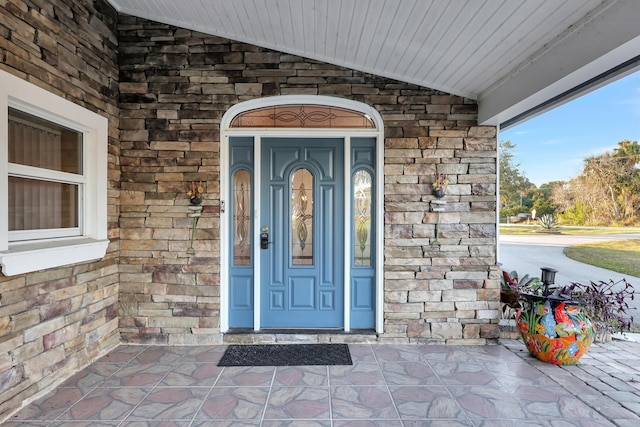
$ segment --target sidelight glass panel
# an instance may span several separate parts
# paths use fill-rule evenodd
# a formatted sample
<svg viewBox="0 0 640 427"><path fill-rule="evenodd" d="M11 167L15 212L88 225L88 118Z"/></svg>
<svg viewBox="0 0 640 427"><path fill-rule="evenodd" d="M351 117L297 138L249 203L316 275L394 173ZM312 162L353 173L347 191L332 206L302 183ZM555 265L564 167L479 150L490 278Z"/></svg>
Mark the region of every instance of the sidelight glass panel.
<svg viewBox="0 0 640 427"><path fill-rule="evenodd" d="M306 169L298 169L292 174L291 185L291 258L291 265L313 265L313 259L313 177L310 171Z"/></svg>
<svg viewBox="0 0 640 427"><path fill-rule="evenodd" d="M371 266L371 216L372 194L372 177L370 173L364 170L360 170L354 174L353 189L353 204L354 208L353 229L355 233L354 244L354 266Z"/></svg>
<svg viewBox="0 0 640 427"><path fill-rule="evenodd" d="M233 176L233 214L233 265L251 265L250 224L251 207L250 203L251 199L251 176L247 170L238 170Z"/></svg>

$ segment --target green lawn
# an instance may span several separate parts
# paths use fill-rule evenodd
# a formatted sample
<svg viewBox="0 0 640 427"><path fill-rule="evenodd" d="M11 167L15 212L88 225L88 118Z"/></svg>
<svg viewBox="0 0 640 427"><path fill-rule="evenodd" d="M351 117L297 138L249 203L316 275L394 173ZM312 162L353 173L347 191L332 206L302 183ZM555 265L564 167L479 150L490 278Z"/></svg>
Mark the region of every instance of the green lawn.
<svg viewBox="0 0 640 427"><path fill-rule="evenodd" d="M640 233L640 228L619 228L597 227L579 227L561 226L556 229L562 234L576 235L589 234L615 234ZM500 234L505 235L530 234L535 234L543 230L539 225L501 225L499 227Z"/></svg>
<svg viewBox="0 0 640 427"><path fill-rule="evenodd" d="M566 248L564 252L568 257L574 260L629 275L640 277L640 239L631 239L627 240L618 240L578 245Z"/></svg>
<svg viewBox="0 0 640 427"><path fill-rule="evenodd" d="M624 274L640 277L640 239L631 239L629 240L619 240L579 245L565 249L565 254L571 259ZM561 233L569 235L592 234L614 234L639 233L640 229L636 228L578 227L561 226L556 229ZM511 235L518 234L525 235L538 233L543 229L538 225L529 225L520 224L516 225L499 225L500 235Z"/></svg>

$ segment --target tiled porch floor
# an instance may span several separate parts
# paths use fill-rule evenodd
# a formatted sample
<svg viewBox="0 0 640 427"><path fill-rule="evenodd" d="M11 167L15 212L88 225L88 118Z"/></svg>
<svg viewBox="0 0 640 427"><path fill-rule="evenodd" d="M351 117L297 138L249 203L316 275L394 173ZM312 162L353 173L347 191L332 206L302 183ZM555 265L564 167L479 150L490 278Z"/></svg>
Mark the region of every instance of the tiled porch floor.
<svg viewBox="0 0 640 427"><path fill-rule="evenodd" d="M123 345L76 375L50 394L26 407L6 422L7 426L279 426L537 426L609 426L613 424L527 360L501 345L471 347L449 346L411 346L352 344L350 348L354 364L350 366L271 367L221 368L216 365L227 346L169 347Z"/></svg>

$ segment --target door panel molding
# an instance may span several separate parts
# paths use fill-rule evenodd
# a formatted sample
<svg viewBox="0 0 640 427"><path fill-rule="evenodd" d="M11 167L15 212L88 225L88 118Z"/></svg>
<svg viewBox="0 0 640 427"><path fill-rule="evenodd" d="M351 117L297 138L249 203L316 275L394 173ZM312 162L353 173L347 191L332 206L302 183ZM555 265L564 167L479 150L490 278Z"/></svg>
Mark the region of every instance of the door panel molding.
<svg viewBox="0 0 640 427"><path fill-rule="evenodd" d="M283 277L287 285L284 289L285 308L273 310L271 304L262 304L260 326L271 328L297 327L302 328L336 328L344 326L344 243L339 241L338 236L344 236L343 195L344 169L344 139L312 137L304 138L266 137L261 139L263 156L261 161L263 166L273 170L262 170L260 192L272 196L262 200L260 208L261 224L269 229L271 242L266 250L261 250L261 276L271 278L256 284L255 292L270 300L271 293L283 291L282 284L272 278L271 269L283 270ZM282 197L273 198L273 188L282 189Z"/></svg>

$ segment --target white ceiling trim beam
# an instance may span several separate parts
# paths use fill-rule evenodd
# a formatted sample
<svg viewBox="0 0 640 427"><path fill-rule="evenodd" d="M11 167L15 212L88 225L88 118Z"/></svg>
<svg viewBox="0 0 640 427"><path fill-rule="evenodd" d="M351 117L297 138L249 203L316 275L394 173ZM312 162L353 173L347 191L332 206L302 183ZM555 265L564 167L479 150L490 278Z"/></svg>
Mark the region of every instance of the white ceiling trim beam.
<svg viewBox="0 0 640 427"><path fill-rule="evenodd" d="M543 52L536 54L514 71L479 96L479 123L483 125L497 125L533 109L542 104L636 57L640 54L640 26L637 21L640 16L640 1L632 0L620 0L613 3L603 3L603 7L598 10L594 10L583 25L573 26L570 33L561 36ZM585 87L583 91L569 98L564 98L556 104L549 104L543 109L535 110L535 114L539 114L557 105L603 85L604 81L599 84ZM633 71L629 70L611 78L619 78Z"/></svg>

